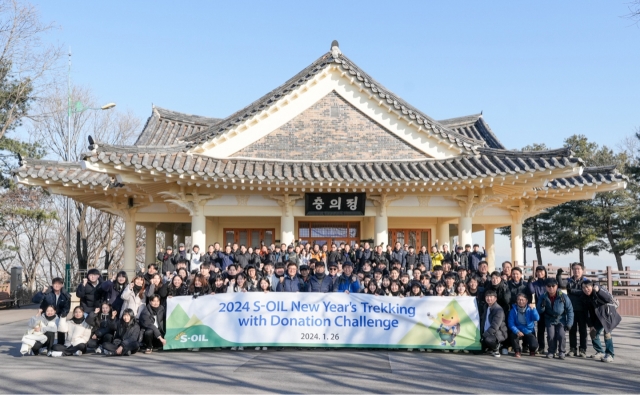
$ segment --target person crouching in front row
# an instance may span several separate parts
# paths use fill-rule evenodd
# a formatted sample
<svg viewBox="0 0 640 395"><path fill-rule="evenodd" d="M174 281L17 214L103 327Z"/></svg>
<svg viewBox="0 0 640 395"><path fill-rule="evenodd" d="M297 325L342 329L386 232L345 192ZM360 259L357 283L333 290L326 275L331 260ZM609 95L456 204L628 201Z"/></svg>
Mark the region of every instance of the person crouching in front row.
<svg viewBox="0 0 640 395"><path fill-rule="evenodd" d="M538 345L534 330L535 322L539 321L540 317L535 304L527 304L528 300L527 295L520 293L516 297L516 303L512 307L509 314L508 323L513 348L515 352L515 357L520 359L522 350L520 343L521 340L524 345L528 346L530 356L535 356Z"/></svg>
<svg viewBox="0 0 640 395"><path fill-rule="evenodd" d="M68 330L64 344L56 344L52 346L52 351L50 354L51 357L56 357L76 355L79 356L86 352L87 346L92 334L92 328L90 324L86 322L84 308L81 306L77 306L73 311L73 317L67 322L68 326Z"/></svg>
<svg viewBox="0 0 640 395"><path fill-rule="evenodd" d="M142 308L140 315L139 321L144 340L145 354L150 354L153 348L161 348L166 344L166 340L164 339L165 329L165 311L160 302L160 297L157 295L152 295L149 300L149 304Z"/></svg>
<svg viewBox="0 0 640 395"><path fill-rule="evenodd" d="M505 322L505 317L503 308L497 304L497 294L495 290L487 290L485 293L486 308L482 314L480 319L481 331L481 342L483 349L487 351L494 357L500 357L499 347L501 342L505 341L507 338L507 328Z"/></svg>
<svg viewBox="0 0 640 395"><path fill-rule="evenodd" d="M39 355L40 352L46 353L50 351L53 344L57 329L59 318L56 314L56 309L54 305L50 304L43 313L33 317L29 320L27 333L22 337L22 344L20 352L23 356L29 354L32 350L34 355Z"/></svg>
<svg viewBox="0 0 640 395"><path fill-rule="evenodd" d="M133 310L128 308L129 309L124 310L118 323L113 341L103 343L96 351L96 353L104 352L105 355L110 356L128 356L134 353L136 353L139 348L138 340L140 335L140 328L135 317L135 314Z"/></svg>

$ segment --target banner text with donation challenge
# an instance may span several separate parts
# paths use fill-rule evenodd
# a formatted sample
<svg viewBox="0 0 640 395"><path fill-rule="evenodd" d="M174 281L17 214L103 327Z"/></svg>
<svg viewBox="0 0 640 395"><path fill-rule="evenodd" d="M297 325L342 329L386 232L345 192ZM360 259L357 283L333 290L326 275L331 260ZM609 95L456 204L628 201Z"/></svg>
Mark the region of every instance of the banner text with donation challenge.
<svg viewBox="0 0 640 395"><path fill-rule="evenodd" d="M479 318L475 297L443 297L403 298L376 296L365 294L321 293L261 293L253 292L202 296L196 299L189 296L169 298L167 302L167 349L248 346L345 347L459 349L480 350Z"/></svg>

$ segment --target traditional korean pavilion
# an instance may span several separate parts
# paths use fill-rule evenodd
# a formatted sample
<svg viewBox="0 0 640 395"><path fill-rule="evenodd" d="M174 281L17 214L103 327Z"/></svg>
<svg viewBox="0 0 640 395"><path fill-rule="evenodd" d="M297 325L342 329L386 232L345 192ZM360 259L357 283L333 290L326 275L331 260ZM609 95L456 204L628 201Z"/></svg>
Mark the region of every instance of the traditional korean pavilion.
<svg viewBox="0 0 640 395"><path fill-rule="evenodd" d="M457 235L460 244L472 244L472 232L484 230L489 264L495 265L494 228L512 226L512 261L523 262L522 221L550 207L572 200L592 199L596 193L626 187L626 179L612 167L589 168L567 148L534 152L511 151L502 145L481 114L436 121L380 84L344 55L334 41L331 50L277 88L238 111L222 119L185 114L153 106L152 113L134 145L116 146L90 140L89 150L78 164L24 158L13 174L19 183L39 186L123 218L125 223L124 268L131 272L135 269L137 224L146 228L146 264L156 260L156 231L163 231L168 240L184 241L187 236L202 248L215 242L258 246L261 242L352 243L370 240L376 244L402 242L418 247L448 240Z"/></svg>

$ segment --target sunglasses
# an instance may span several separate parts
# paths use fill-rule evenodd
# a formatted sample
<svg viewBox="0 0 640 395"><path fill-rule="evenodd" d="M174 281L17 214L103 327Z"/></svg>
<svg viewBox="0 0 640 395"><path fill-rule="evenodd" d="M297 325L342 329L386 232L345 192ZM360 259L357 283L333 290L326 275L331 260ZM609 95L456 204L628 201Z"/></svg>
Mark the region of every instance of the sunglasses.
<svg viewBox="0 0 640 395"><path fill-rule="evenodd" d="M333 271L337 271L337 268L331 268L328 270Z"/></svg>

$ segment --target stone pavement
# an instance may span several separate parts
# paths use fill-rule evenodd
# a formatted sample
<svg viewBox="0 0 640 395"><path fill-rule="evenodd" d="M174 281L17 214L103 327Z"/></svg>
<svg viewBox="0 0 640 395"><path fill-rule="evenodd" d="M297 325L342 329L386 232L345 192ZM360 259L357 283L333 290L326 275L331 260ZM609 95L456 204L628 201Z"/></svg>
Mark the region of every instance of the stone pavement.
<svg viewBox="0 0 640 395"><path fill-rule="evenodd" d="M611 365L586 359L549 360L539 357L524 357L518 361L511 355L498 358L482 355L431 353L396 351L313 350L309 351L205 351L198 352L174 351L115 358L93 355L52 359L42 356L21 357L19 353L20 339L25 330L26 319L36 310L24 308L16 310L0 310L0 393L266 393L360 393L365 392L388 393L444 392L451 393L639 393L640 386L640 318L624 317L621 325L614 333L616 360Z"/></svg>

